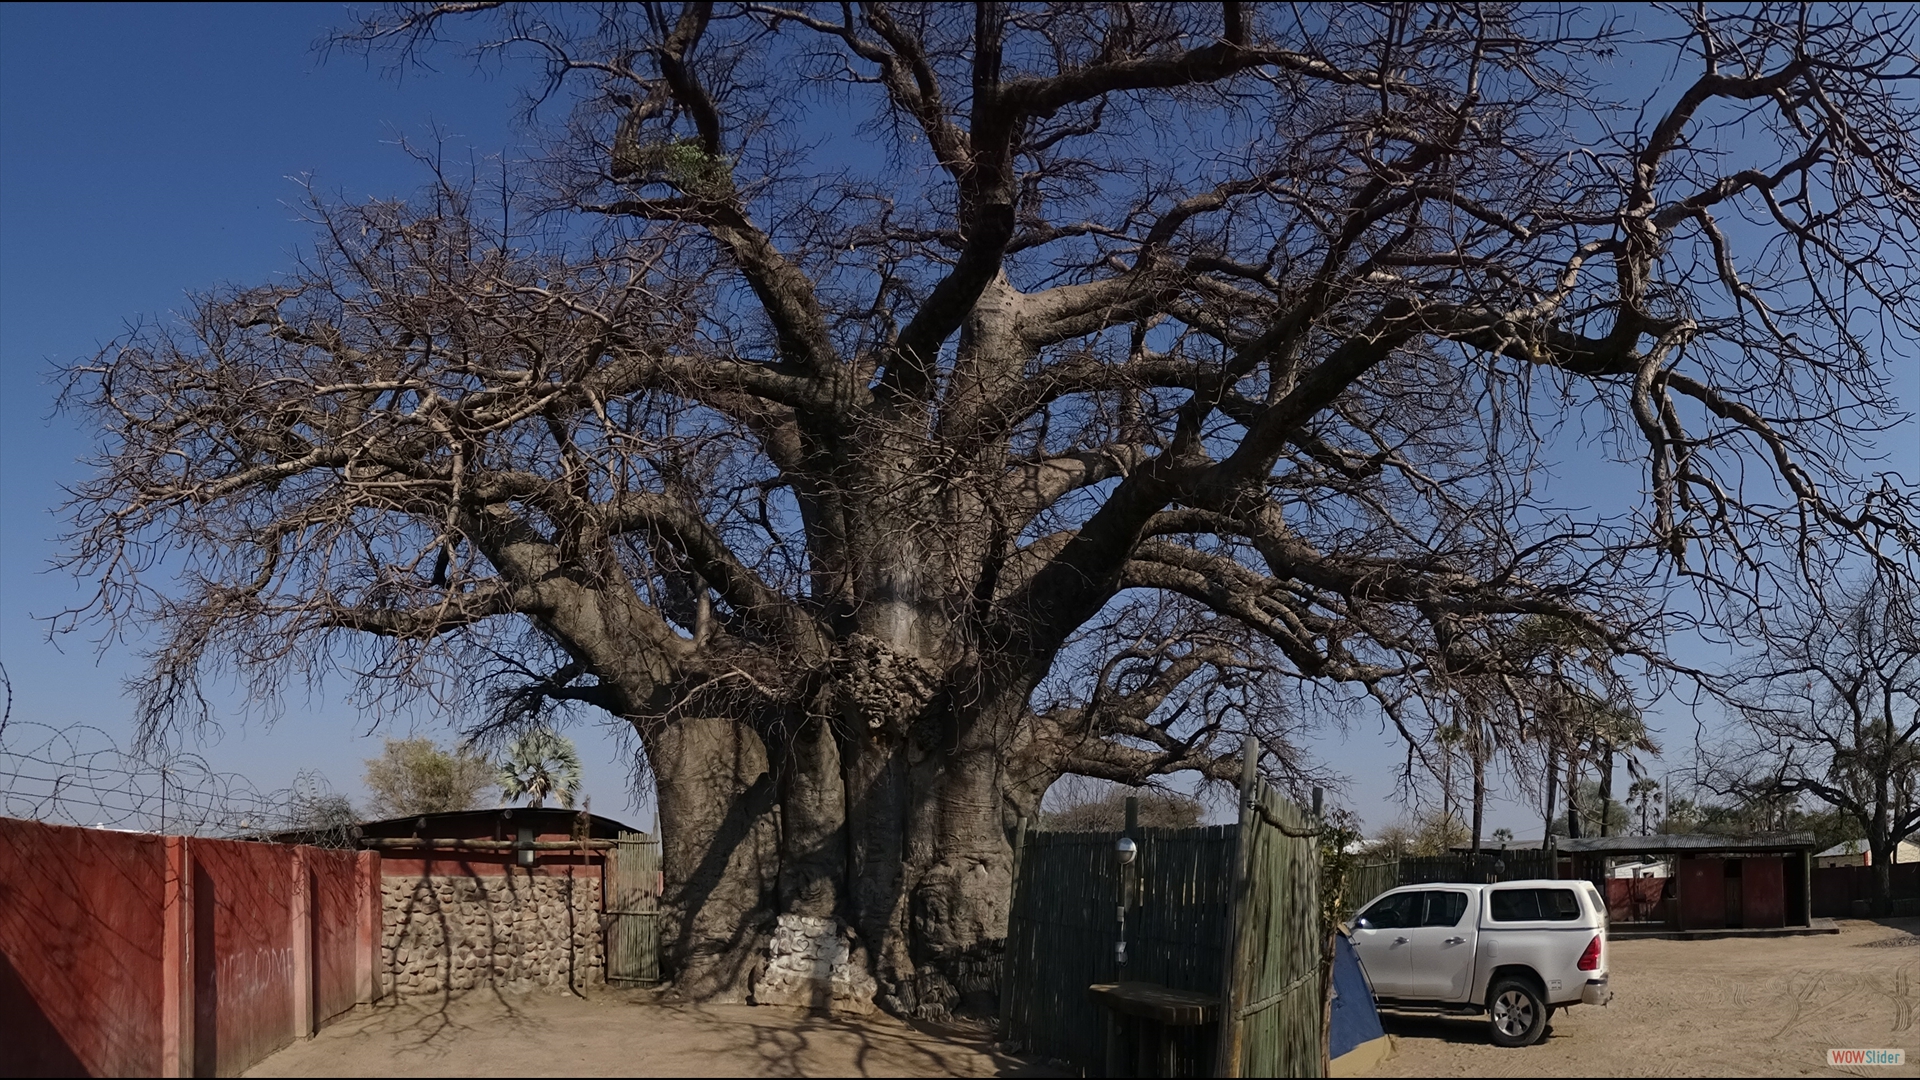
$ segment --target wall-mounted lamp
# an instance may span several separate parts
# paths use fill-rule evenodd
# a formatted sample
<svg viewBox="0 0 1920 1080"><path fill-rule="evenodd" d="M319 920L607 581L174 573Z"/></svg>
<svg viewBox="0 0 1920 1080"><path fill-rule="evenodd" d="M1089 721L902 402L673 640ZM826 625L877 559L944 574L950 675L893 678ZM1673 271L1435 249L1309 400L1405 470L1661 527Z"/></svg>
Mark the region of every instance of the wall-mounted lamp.
<svg viewBox="0 0 1920 1080"><path fill-rule="evenodd" d="M1115 848L1116 859L1120 865L1124 866L1133 862L1137 854L1137 846L1131 838L1123 836L1116 841Z"/></svg>
<svg viewBox="0 0 1920 1080"><path fill-rule="evenodd" d="M516 854L517 865L524 868L530 868L535 865L534 832L532 825L521 825L517 831Z"/></svg>

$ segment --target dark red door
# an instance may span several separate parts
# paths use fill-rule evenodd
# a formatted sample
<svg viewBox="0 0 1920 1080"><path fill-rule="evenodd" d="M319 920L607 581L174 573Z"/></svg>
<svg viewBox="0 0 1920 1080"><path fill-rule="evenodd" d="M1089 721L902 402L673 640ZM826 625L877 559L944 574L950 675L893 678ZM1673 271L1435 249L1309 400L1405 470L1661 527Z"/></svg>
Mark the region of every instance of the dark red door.
<svg viewBox="0 0 1920 1080"><path fill-rule="evenodd" d="M1786 905L1784 859L1778 857L1746 858L1741 882L1743 925L1748 928L1762 928L1781 927L1785 925Z"/></svg>
<svg viewBox="0 0 1920 1080"><path fill-rule="evenodd" d="M1726 915L1725 875L1724 860L1719 858L1694 858L1675 861L1680 926L1681 930L1714 929L1724 928Z"/></svg>

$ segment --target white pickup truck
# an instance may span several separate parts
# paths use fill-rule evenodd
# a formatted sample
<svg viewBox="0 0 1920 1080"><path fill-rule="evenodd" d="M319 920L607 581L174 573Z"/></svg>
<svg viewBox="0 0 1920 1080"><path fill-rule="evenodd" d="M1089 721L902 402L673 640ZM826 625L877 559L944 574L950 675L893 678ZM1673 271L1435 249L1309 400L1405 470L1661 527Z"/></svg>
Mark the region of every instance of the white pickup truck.
<svg viewBox="0 0 1920 1080"><path fill-rule="evenodd" d="M1607 973L1607 911L1596 887L1585 881L1529 880L1489 884L1430 884L1403 886L1376 897L1354 920L1349 937L1380 1006L1488 1014L1493 1042L1501 1046L1527 1046L1543 1038L1552 1010L1579 1004L1605 1004L1611 999Z"/></svg>

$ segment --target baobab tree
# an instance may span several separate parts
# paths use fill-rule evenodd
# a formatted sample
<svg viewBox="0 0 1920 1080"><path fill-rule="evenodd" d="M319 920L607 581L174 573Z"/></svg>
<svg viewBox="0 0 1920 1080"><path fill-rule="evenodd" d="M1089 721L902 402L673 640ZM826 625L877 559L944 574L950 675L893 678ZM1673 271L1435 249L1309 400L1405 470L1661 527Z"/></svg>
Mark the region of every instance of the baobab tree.
<svg viewBox="0 0 1920 1080"><path fill-rule="evenodd" d="M1911 489L1865 470L1851 451L1891 410L1882 363L1916 328L1912 24L1899 12L1771 7L1695 12L1637 39L1576 12L1495 5L643 4L585 8L452 3L388 9L337 42L408 62L471 33L479 50L537 57L547 147L494 197L446 175L414 202L321 206L317 247L285 278L201 296L181 325L146 324L68 373L68 401L100 429L98 473L75 494L69 566L100 586L87 616L159 627L140 706L152 727L192 721L201 674L230 665L262 686L347 667L378 700L434 692L484 718L535 723L553 707L598 708L631 724L658 790L675 980L691 996L745 994L776 914L830 917L849 927L889 1009L928 1016L993 983L1006 918L1012 825L1068 773L1134 784L1175 771L1229 777L1240 733L1262 737L1280 778L1307 766L1290 748L1325 703L1373 705L1421 751L1459 680L1530 675L1504 643L1528 616L1578 627L1612 657L1656 666L1680 612L1706 610L1731 623L1849 549L1903 568L1915 536ZM1643 470L1643 498L1600 511L1534 483L1585 430L1586 449ZM1677 81L1649 102L1603 75L1627 54Z"/></svg>

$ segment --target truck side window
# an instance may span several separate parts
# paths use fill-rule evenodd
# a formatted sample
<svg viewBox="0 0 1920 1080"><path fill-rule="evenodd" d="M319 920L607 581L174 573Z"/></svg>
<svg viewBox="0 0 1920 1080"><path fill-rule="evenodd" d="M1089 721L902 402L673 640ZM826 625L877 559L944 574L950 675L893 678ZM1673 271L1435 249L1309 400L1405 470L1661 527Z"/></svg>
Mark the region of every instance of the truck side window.
<svg viewBox="0 0 1920 1080"><path fill-rule="evenodd" d="M1493 921L1570 921L1579 919L1581 914L1578 898L1571 889L1506 889L1490 893L1489 912Z"/></svg>
<svg viewBox="0 0 1920 1080"><path fill-rule="evenodd" d="M1423 894L1416 892L1392 895L1382 898L1360 915L1355 924L1367 929L1401 928L1418 925Z"/></svg>
<svg viewBox="0 0 1920 1080"><path fill-rule="evenodd" d="M1531 921L1540 919L1538 896L1539 890L1526 889L1493 890L1489 895L1489 913L1493 921Z"/></svg>
<svg viewBox="0 0 1920 1080"><path fill-rule="evenodd" d="M1465 893L1449 891L1434 891L1426 894L1427 898L1425 917L1421 925L1428 927L1453 927L1458 924L1467 907L1467 897Z"/></svg>

